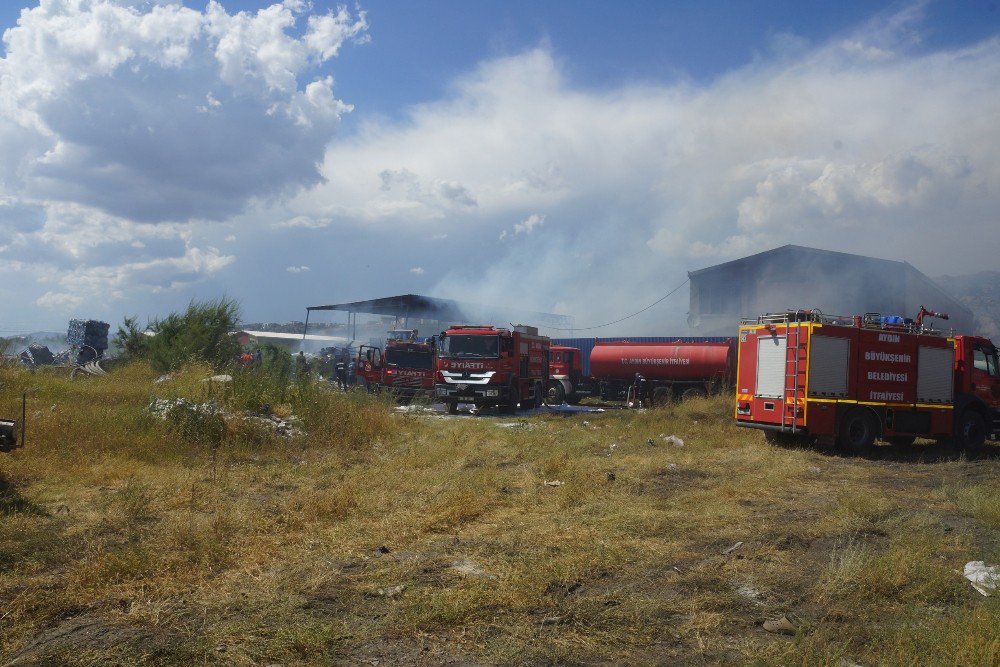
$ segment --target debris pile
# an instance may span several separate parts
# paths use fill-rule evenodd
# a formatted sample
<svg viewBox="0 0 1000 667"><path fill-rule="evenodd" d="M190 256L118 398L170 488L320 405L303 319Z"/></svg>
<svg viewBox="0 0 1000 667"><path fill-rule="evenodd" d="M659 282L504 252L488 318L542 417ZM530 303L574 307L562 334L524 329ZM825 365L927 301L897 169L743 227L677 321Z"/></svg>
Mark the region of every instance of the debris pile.
<svg viewBox="0 0 1000 667"><path fill-rule="evenodd" d="M177 411L185 411L195 414L206 416L216 415L227 421L238 421L251 422L265 429L282 438L296 438L304 435L299 418L293 415L283 419L273 414L262 415L249 412L241 414L235 414L224 411L215 402L197 403L183 398L169 399L154 398L146 409L152 414L162 420L166 420Z"/></svg>
<svg viewBox="0 0 1000 667"><path fill-rule="evenodd" d="M195 403L184 398L168 399L159 399L154 397L147 409L151 413L161 419L166 420L173 411L186 411L206 415L215 415L221 412L216 404L211 402L205 403Z"/></svg>
<svg viewBox="0 0 1000 667"><path fill-rule="evenodd" d="M72 370L70 376L71 380L75 378L77 374L82 373L94 376L106 376L109 374L100 366L98 361L94 360L89 362L75 365Z"/></svg>
<svg viewBox="0 0 1000 667"><path fill-rule="evenodd" d="M20 357L23 363L29 366L33 366L50 365L54 363L54 356L47 346L42 345L38 343L32 343L21 353Z"/></svg>
<svg viewBox="0 0 1000 667"><path fill-rule="evenodd" d="M109 323L93 320L86 320L72 319L69 323L67 342L71 347L79 347L90 346L101 353L108 348L108 335L110 327Z"/></svg>

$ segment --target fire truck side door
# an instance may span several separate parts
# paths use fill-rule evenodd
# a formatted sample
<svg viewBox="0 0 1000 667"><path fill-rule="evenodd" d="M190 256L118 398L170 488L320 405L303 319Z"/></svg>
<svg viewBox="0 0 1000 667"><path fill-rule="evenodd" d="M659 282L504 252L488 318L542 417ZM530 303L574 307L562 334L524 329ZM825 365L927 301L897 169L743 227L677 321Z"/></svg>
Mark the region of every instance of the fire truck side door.
<svg viewBox="0 0 1000 667"><path fill-rule="evenodd" d="M972 393L994 408L1000 408L1000 367L998 367L998 356L996 348L985 341L977 341L973 349L973 368L971 373Z"/></svg>
<svg viewBox="0 0 1000 667"><path fill-rule="evenodd" d="M363 345L359 347L358 358L359 366L364 370L378 370L381 366L381 349L373 346Z"/></svg>

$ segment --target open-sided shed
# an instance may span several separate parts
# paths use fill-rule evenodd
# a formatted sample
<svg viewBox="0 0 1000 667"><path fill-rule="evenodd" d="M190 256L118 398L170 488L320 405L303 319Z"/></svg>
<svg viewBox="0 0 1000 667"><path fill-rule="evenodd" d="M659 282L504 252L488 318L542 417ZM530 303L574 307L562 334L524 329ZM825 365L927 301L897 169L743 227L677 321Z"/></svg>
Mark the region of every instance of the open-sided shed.
<svg viewBox="0 0 1000 667"><path fill-rule="evenodd" d="M571 328L574 318L564 315L537 312L511 307L474 304L416 294L406 294L359 301L307 307L306 325L314 311L339 311L347 313L349 330L353 339L357 338L357 314L368 314L390 316L396 319L402 328L406 328L413 319L443 327L462 323L469 324L490 324L506 326L510 324L529 324L541 328L550 327Z"/></svg>

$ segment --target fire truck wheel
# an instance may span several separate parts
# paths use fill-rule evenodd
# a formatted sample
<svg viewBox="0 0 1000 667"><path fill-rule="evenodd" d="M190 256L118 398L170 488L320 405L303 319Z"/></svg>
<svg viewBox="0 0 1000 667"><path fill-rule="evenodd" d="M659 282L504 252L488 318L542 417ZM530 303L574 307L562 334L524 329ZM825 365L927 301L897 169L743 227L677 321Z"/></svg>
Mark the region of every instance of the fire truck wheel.
<svg viewBox="0 0 1000 667"><path fill-rule="evenodd" d="M511 415L515 414L520 401L519 390L519 386L516 382L512 382L509 388L508 395L508 400L506 404L502 406L504 412Z"/></svg>
<svg viewBox="0 0 1000 667"><path fill-rule="evenodd" d="M561 382L557 380L552 380L549 384L547 396L547 400L550 405L562 405L566 397L565 390Z"/></svg>
<svg viewBox="0 0 1000 667"><path fill-rule="evenodd" d="M967 454L972 455L978 453L983 447L986 436L986 422L981 413L972 409L965 409L957 421L955 427L955 443Z"/></svg>
<svg viewBox="0 0 1000 667"><path fill-rule="evenodd" d="M458 413L458 405L457 401L449 401L446 403L447 409L447 414L454 415Z"/></svg>
<svg viewBox="0 0 1000 667"><path fill-rule="evenodd" d="M859 455L865 455L871 452L877 433L877 423L875 417L865 409L853 409L845 414L841 421L840 428L837 440L840 450Z"/></svg>

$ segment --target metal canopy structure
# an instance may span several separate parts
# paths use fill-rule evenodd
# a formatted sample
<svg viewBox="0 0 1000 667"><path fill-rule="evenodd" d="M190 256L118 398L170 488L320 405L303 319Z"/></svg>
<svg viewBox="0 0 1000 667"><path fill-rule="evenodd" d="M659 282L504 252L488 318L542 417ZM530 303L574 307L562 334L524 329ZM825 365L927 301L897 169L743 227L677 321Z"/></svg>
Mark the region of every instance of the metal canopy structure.
<svg viewBox="0 0 1000 667"><path fill-rule="evenodd" d="M469 323L527 323L542 327L546 326L568 328L573 327L573 320L571 316L529 311L508 307L501 307L467 303L423 295L407 294L360 301L307 307L306 326L310 315L313 311L340 311L348 313L348 326L352 328L352 336L356 338L357 313L391 316L403 320L404 325L409 318L445 322L450 324Z"/></svg>

